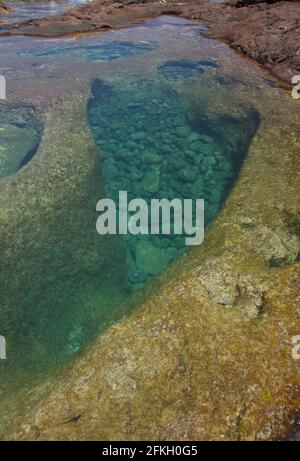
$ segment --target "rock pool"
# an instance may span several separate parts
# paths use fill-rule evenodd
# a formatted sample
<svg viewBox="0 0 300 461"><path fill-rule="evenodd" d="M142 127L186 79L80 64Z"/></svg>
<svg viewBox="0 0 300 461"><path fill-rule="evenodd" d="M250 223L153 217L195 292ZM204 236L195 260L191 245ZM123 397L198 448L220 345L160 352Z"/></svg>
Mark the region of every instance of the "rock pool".
<svg viewBox="0 0 300 461"><path fill-rule="evenodd" d="M277 124L275 112L268 111L267 101L273 101L274 106L283 102L292 114L291 104L283 90L274 86L262 71L237 55L225 45L200 37L201 27L173 18L162 18L128 29L75 39L46 40L27 38L0 38L2 72L8 83L7 101L0 102L0 125L27 130L27 124L21 126L14 120L30 108L28 143L17 149L18 163L0 178L0 225L2 246L0 332L7 339L9 360L0 362L2 395L21 389L25 381L39 379L55 365L68 363L69 358L85 348L96 335L155 295L161 285L178 275L193 252L185 250L183 239L175 236L115 236L99 237L95 231L97 201L102 197L116 198L118 190L127 190L130 198L204 198L206 222L210 229L244 168L244 161L262 123L272 116ZM298 258L294 240L290 239L277 259L283 264ZM209 253L217 259L222 247L232 258L240 250L218 236L218 245ZM16 150L7 134L5 149ZM245 218L242 229L252 229L254 224ZM247 199L244 194L235 206L242 208ZM221 306L231 306L231 291ZM20 109L10 115L7 106ZM257 167L255 174L259 179L262 171ZM150 333L155 337L159 324ZM253 193L252 202L256 204L257 196ZM181 300L183 310L189 304ZM241 184L248 185L244 175Z"/></svg>
<svg viewBox="0 0 300 461"><path fill-rule="evenodd" d="M226 75L230 52L221 57L222 47L200 37L201 26L193 26L184 20L166 17L147 22L143 25L94 37L53 40L10 38L1 39L1 54L4 64L3 71L8 83L8 101L2 101L2 124L9 124L11 117L7 111L7 104L32 102L38 107L40 120L32 121L29 141L15 150L16 137L11 136L11 149L15 151L16 165L4 174L11 174L27 163L24 172L25 184L32 181L31 165L41 166L40 196L47 204L55 202L52 190L43 190L43 183L53 170L53 188L57 180L56 175L63 177L62 187L73 188L72 184L66 186L70 173L59 168L63 158L55 160L53 143L45 133L41 150L47 150L43 158L39 153L28 164L40 141L42 119L53 104L74 99L85 84L91 88L91 95L86 104L87 116L97 148L96 162L101 170L94 173L93 181L97 177L99 193L87 198L93 208L103 193L114 200L119 190L127 190L129 198L180 198L204 198L206 225L214 218L235 181L259 122L259 112L239 95L245 83L236 83L230 93L237 99L232 110L231 100L218 113L205 106L213 93L227 92L226 86L219 83L218 77ZM7 306L17 305L2 322L2 330L14 345L15 363L22 361L24 370L43 370L74 353L99 331L124 312L120 303L166 267L185 251L184 238L176 235L130 236L111 238L113 259L107 263L93 233L97 215L90 214L87 242L82 246L85 235L75 232L74 237L64 214L71 213L64 198L62 206L57 204L50 229L45 229L48 242L38 250L36 260L32 253L24 267L27 284L37 270L44 274L42 278L35 276L32 286L24 296L22 287L26 280L21 277L6 284L5 297ZM251 80L250 91L262 92L266 85L263 77L246 65L239 80ZM72 263L69 254L77 244L84 255ZM56 235L61 227L75 241L69 244ZM60 262L65 266L59 282L53 272ZM37 232L33 228L26 237L34 240ZM19 239L30 246L21 228ZM14 112L20 119L23 110L21 106ZM175 38L179 32L181 39L174 50ZM57 228L49 239L49 232L53 227ZM47 227L44 220L37 227ZM15 125L14 130L26 129ZM56 255L48 268L49 259ZM44 336L46 324L49 335ZM69 77L74 81L70 88ZM199 52L192 51L198 45ZM200 102L195 103L195 94ZM8 134L4 142L9 143Z"/></svg>
<svg viewBox="0 0 300 461"><path fill-rule="evenodd" d="M141 198L150 202L151 198L166 199L170 200L177 199L205 199L205 224L209 223L217 213L231 187L246 154L247 149L259 123L259 116L252 108L239 107L239 116L225 119L219 118L211 123L200 109L194 113L191 109L191 101L181 96L179 91L157 78L150 81L137 79L131 82L130 90L122 90L120 86L96 80L93 85L93 99L89 105L89 117L91 126L101 158L102 173L106 194L117 203L119 191L127 191L129 199ZM159 272L185 250L184 235L164 235L149 235L124 236L127 253L127 286L129 291L142 287L147 280Z"/></svg>

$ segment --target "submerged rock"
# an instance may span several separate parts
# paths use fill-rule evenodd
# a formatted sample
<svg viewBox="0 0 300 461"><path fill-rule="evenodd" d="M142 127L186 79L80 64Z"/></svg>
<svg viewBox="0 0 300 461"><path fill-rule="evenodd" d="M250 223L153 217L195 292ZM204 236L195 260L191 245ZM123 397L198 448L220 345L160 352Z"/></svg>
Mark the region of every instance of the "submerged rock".
<svg viewBox="0 0 300 461"><path fill-rule="evenodd" d="M42 125L33 109L26 106L22 107L6 106L1 106L0 111L0 178L11 175L17 172L20 168L28 163L34 155L38 147L42 131Z"/></svg>
<svg viewBox="0 0 300 461"><path fill-rule="evenodd" d="M153 275L158 274L162 269L166 267L170 260L172 255L165 250L159 249L147 240L140 240L136 246L136 265L138 269L142 272Z"/></svg>
<svg viewBox="0 0 300 461"><path fill-rule="evenodd" d="M147 171L142 180L141 184L143 188L146 192L152 193L156 193L157 192L159 188L159 184L160 172L159 167L153 167L148 171Z"/></svg>
<svg viewBox="0 0 300 461"><path fill-rule="evenodd" d="M176 135L181 138L189 137L188 136L191 131L191 128L187 125L184 125L176 127Z"/></svg>
<svg viewBox="0 0 300 461"><path fill-rule="evenodd" d="M162 158L158 155L153 153L146 153L142 155L141 158L142 163L151 164L155 164L160 163L162 162Z"/></svg>

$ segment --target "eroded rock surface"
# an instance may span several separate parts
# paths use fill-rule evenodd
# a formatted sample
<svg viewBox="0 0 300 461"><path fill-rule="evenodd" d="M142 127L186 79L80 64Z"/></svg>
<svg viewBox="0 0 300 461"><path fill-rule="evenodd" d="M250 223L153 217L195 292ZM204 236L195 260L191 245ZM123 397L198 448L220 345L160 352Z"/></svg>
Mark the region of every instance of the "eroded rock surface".
<svg viewBox="0 0 300 461"><path fill-rule="evenodd" d="M299 19L300 15L300 2L288 2L282 1L270 5L264 4L251 7L236 8L231 9L227 17L213 24L211 30L207 31L206 35L211 37L229 40L233 48L246 54L270 70L278 78L290 83L293 76L300 72L300 55L299 51L300 35Z"/></svg>

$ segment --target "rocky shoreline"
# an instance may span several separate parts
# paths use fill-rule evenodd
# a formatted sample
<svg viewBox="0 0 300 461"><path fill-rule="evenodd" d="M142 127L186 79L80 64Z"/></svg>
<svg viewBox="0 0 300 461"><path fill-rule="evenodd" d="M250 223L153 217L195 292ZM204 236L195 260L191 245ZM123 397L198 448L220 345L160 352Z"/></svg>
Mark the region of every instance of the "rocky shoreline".
<svg viewBox="0 0 300 461"><path fill-rule="evenodd" d="M300 1L283 1L263 3L259 0L253 1L239 1L233 0L230 4L209 2L200 0L178 2L173 0L163 2L154 0L120 0L116 1L96 0L91 3L78 6L58 16L41 19L24 21L10 28L5 34L50 37L56 37L103 31L127 27L148 18L169 14L184 17L192 20L205 22L209 28L203 32L206 36L228 41L233 48L255 60L269 70L273 75L290 85L292 76L300 73L300 56L299 52L300 34L299 22L300 12Z"/></svg>

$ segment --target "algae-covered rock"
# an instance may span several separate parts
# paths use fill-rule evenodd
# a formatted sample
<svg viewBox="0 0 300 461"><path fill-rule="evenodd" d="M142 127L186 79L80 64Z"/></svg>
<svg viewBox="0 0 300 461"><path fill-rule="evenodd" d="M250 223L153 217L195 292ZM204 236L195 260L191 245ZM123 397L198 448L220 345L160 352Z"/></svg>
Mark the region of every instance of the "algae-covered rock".
<svg viewBox="0 0 300 461"><path fill-rule="evenodd" d="M191 131L191 128L187 125L184 125L176 127L176 135L181 138L189 137L188 136Z"/></svg>
<svg viewBox="0 0 300 461"><path fill-rule="evenodd" d="M26 156L37 149L37 142L38 138L33 134L25 129L20 128L10 125L1 125L0 130L0 177L8 176L16 172L19 168Z"/></svg>
<svg viewBox="0 0 300 461"><path fill-rule="evenodd" d="M138 269L142 272L153 275L157 274L165 267L166 267L172 256L171 254L164 250L159 249L148 241L144 240L140 240L136 246L136 264Z"/></svg>
<svg viewBox="0 0 300 461"><path fill-rule="evenodd" d="M4 105L0 107L0 178L14 174L18 169L26 164L32 158L38 147L40 140L42 129L42 125L38 117L30 106L8 106Z"/></svg>
<svg viewBox="0 0 300 461"><path fill-rule="evenodd" d="M105 284L113 283L115 274L119 281L120 291L115 290L116 298L122 297L122 272L116 267L126 258L117 239L106 239L95 233L96 213L96 203L103 194L97 163L96 150L85 118L85 106L80 99L56 106L43 115L47 125L37 153L25 167L18 172L0 180L0 239L1 243L0 274L0 316L1 334L5 336L9 345L9 354L13 359L16 374L22 368L26 376L45 369L74 352L95 333L99 321L109 314L103 309L96 308L91 293L101 292ZM30 106L5 106L6 132L0 147L9 146L11 154L23 155L35 145L42 126L38 116ZM11 362L1 361L0 365L2 380L1 387L17 386L23 382L13 378L10 382ZM78 325L83 325L80 337L71 335ZM103 305L113 302L113 298L102 295ZM0 126L2 121L0 112Z"/></svg>
<svg viewBox="0 0 300 461"><path fill-rule="evenodd" d="M145 174L141 183L142 186L145 191L150 193L154 193L158 191L159 187L160 170L158 166L157 167L153 167L145 173Z"/></svg>
<svg viewBox="0 0 300 461"><path fill-rule="evenodd" d="M156 164L161 163L162 159L160 156L154 153L146 153L142 155L141 158L142 163L149 164Z"/></svg>

